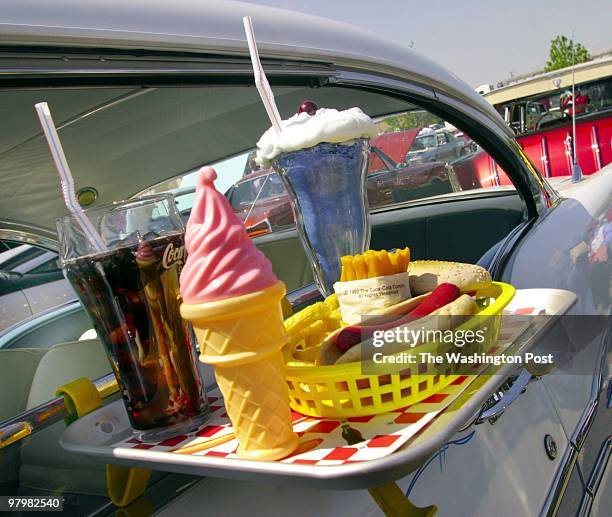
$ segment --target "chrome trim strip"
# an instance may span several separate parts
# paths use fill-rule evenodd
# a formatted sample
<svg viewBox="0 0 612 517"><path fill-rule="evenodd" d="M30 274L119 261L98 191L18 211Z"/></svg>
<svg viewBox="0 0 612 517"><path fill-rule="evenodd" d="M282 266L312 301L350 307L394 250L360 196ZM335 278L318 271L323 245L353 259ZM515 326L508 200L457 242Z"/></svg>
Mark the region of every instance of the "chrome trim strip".
<svg viewBox="0 0 612 517"><path fill-rule="evenodd" d="M597 127L594 123L591 127L592 128L591 135L591 141L592 143L591 148L592 148L596 164L598 170L602 168L601 152L600 151L599 141Z"/></svg>
<svg viewBox="0 0 612 517"><path fill-rule="evenodd" d="M69 412L67 408L63 397L57 397L36 407L35 407L0 424L0 450L4 447L18 442L42 429L46 428L55 423L68 416ZM119 389L113 373L111 373L92 382L103 399L119 391ZM4 437L8 438L15 435L14 429L29 428L29 432L16 437L16 439L5 441Z"/></svg>
<svg viewBox="0 0 612 517"><path fill-rule="evenodd" d="M59 246L56 234L46 229L39 227L11 221L0 220L0 240L6 240L35 245L56 252L59 250Z"/></svg>
<svg viewBox="0 0 612 517"><path fill-rule="evenodd" d="M558 511L562 498L570 479L573 470L578 458L578 452L570 443L560 461L560 467L557 471L553 480L551 489L548 495L540 513L540 517L554 517Z"/></svg>
<svg viewBox="0 0 612 517"><path fill-rule="evenodd" d="M548 150L547 141L545 136L543 136L541 142L541 161L544 168L545 175L546 179L550 177L550 168L549 163Z"/></svg>
<svg viewBox="0 0 612 517"><path fill-rule="evenodd" d="M612 434L602 445L599 452L587 483L584 495L577 513L577 517L587 517L590 515L592 506L597 494L601 482L606 470L609 461L612 454Z"/></svg>
<svg viewBox="0 0 612 517"><path fill-rule="evenodd" d="M499 394L499 400L492 406L480 413L473 423L476 425L481 424L487 421L494 423L505 411L526 389L533 376L530 372L523 368L509 390Z"/></svg>
<svg viewBox="0 0 612 517"><path fill-rule="evenodd" d="M604 372L607 366L606 360L608 349L612 344L612 325L608 325L602 340L599 360L595 374L593 379L591 388L590 399L570 439L571 443L580 450L582 447L594 420L598 409L600 396L604 387ZM612 315L607 321L612 321Z"/></svg>
<svg viewBox="0 0 612 517"><path fill-rule="evenodd" d="M76 77L107 76L111 75L120 76L194 76L241 75L252 78L252 68L249 61L249 64L237 63L232 66L220 67L207 66L197 67L163 67L159 68L151 67L126 67L92 68L57 68L35 67L0 67L0 79L9 79L36 78L43 75L49 76ZM289 68L277 63L266 65L266 75L271 76L277 75L290 76L307 76L334 77L337 73L332 69L306 63L288 63L296 68Z"/></svg>
<svg viewBox="0 0 612 517"><path fill-rule="evenodd" d="M314 283L313 283L296 290L288 294L287 293L287 298L293 309L299 309L306 305L312 304L322 298L322 295Z"/></svg>

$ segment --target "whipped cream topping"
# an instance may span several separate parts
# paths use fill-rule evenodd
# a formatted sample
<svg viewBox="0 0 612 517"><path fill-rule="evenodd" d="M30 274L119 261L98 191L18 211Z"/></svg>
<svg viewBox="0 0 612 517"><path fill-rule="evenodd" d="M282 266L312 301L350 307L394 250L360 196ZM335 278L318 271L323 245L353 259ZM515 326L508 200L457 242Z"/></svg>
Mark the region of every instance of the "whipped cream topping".
<svg viewBox="0 0 612 517"><path fill-rule="evenodd" d="M269 162L282 153L312 147L322 142L335 143L340 143L360 138L377 138L378 130L372 119L359 108L355 107L343 111L339 111L335 109L319 108L313 116L305 112L299 113L282 122L282 131L278 137L272 126L265 132L257 143L256 162L265 167L269 166Z"/></svg>

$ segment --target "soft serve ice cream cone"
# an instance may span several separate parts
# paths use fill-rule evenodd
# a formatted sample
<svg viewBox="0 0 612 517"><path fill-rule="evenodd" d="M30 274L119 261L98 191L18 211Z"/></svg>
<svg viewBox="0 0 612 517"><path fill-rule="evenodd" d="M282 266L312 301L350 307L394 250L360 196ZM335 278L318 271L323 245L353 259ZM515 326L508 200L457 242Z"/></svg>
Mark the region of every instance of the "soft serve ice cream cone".
<svg viewBox="0 0 612 517"><path fill-rule="evenodd" d="M285 292L285 286L272 272L271 263L253 244L246 233L243 225L235 215L225 197L216 190L213 183L217 175L212 167L203 167L199 176L195 201L187 227L185 241L188 259L181 273L182 317L192 323L200 345L200 361L214 366L216 379L224 397L226 408L239 442L238 455L246 459L261 460L276 460L291 454L297 446L298 438L292 429L284 363L281 350L287 340L284 328L280 302Z"/></svg>

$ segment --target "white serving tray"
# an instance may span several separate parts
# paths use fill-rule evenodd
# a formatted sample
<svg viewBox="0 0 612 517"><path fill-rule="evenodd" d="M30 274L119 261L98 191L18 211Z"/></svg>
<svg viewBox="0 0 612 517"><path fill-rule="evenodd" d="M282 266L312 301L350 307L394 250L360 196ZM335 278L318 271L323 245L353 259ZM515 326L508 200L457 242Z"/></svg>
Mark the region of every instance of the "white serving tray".
<svg viewBox="0 0 612 517"><path fill-rule="evenodd" d="M423 464L459 430L471 421L501 384L521 366L505 364L498 367L489 366L481 372L481 379L455 400L417 436L389 456L374 460L326 466L278 462L259 462L208 456L186 455L135 448L117 447L117 443L129 438L132 433L122 401L118 400L83 417L71 424L63 433L60 439L61 446L68 451L90 456L104 462L194 475L301 485L329 489L354 489L378 486L409 474ZM536 314L543 310L549 316L565 315L576 301L576 295L568 291L553 289L526 289L517 291L508 309L534 307ZM554 318L535 318L513 341L507 353L518 355L530 351L558 319Z"/></svg>

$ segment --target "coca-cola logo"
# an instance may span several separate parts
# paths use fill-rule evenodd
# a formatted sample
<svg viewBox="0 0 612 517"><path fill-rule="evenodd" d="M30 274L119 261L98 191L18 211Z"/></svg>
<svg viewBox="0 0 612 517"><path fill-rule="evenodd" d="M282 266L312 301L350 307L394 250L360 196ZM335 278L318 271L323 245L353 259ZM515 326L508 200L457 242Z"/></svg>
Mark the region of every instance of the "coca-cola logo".
<svg viewBox="0 0 612 517"><path fill-rule="evenodd" d="M175 248L172 242L165 249L163 255L162 261L162 265L164 269L168 269L175 264L182 266L184 261L185 253L185 248L186 247L182 246Z"/></svg>

